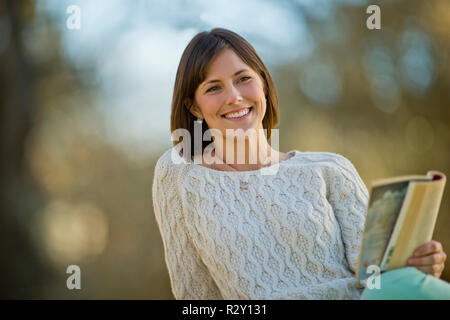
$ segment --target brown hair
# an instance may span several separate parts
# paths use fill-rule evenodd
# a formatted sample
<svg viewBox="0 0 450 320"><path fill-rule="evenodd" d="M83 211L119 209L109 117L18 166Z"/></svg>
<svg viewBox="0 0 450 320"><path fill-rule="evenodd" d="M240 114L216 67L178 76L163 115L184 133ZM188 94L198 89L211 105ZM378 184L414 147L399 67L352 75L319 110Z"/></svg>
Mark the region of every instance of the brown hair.
<svg viewBox="0 0 450 320"><path fill-rule="evenodd" d="M191 150L194 150L194 122L197 118L189 111L192 105L188 106L184 105L187 97L193 103L195 96L195 92L199 85L204 81L208 67L216 55L226 48L230 48L249 66L260 75L264 85L264 90L267 101L266 106L266 112L263 119L263 128L267 130L267 139L270 139L271 133L271 129L279 125L279 113L278 100L276 90L269 72L251 44L234 32L221 28L216 28L209 31L200 32L192 39L183 52L177 71L172 100L171 121L171 132L181 128L187 129L191 136ZM203 120L202 131L202 138L205 131L209 129L208 125ZM202 141L202 153L206 146L212 142L209 141ZM172 142L175 145L180 142L177 140Z"/></svg>

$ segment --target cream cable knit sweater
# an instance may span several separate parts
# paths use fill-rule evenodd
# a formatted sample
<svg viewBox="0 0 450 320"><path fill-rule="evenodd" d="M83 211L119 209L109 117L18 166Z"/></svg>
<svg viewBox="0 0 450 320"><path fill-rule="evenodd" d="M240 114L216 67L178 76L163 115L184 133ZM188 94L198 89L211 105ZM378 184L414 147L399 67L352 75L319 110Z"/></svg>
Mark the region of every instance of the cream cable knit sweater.
<svg viewBox="0 0 450 320"><path fill-rule="evenodd" d="M152 190L155 216L161 233L173 294L178 299L359 299L362 287L354 277L360 246L369 192L351 162L342 156L333 153L289 151L293 156L273 166L279 166L275 175L262 175L261 170L234 172L219 171L191 163L176 164L171 160L172 147L160 157L156 165ZM177 160L183 159L175 152Z"/></svg>

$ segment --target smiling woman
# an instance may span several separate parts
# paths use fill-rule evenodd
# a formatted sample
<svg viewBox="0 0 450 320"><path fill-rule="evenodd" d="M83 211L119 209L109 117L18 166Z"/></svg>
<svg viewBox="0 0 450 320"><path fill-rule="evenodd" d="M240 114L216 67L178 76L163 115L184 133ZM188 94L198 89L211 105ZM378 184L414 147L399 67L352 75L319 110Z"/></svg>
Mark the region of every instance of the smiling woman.
<svg viewBox="0 0 450 320"><path fill-rule="evenodd" d="M195 36L184 51L177 72L173 95L171 124L172 132L181 128L186 130L195 138L195 122L201 122L201 136L209 129L219 132L213 139L213 157L221 162L221 166L196 165L192 158L177 148L177 142L159 158L156 165L152 191L155 216L162 236L173 295L179 299L360 299L364 287L355 277L368 201L368 191L352 163L341 155L325 152L301 152L297 150L281 153L268 144L268 140L278 121L278 104L276 92L269 73L251 45L239 35L224 29L214 29ZM246 162L235 164L228 154L229 148L239 151L234 143L234 132L240 130L256 132L245 137L245 154L254 150L265 150L256 164ZM422 270L441 271L446 257L441 247L434 242L418 248L419 260L429 265L416 267ZM200 157L204 155L208 146L202 145ZM407 280L413 275L400 272ZM267 136L259 133L261 129L267 129ZM395 296L402 297L402 290ZM407 287L408 293L415 288Z"/></svg>
<svg viewBox="0 0 450 320"><path fill-rule="evenodd" d="M228 142L226 129L241 129L245 131L253 129L257 132L251 139L260 141L268 151L257 165L240 164L239 169L257 169L261 167L261 163L269 163L271 159L285 158L286 154L280 154L268 146L267 140L271 138L271 130L278 125L279 120L278 101L276 90L271 77L266 67L254 49L247 41L237 34L224 29L217 28L209 32L201 32L193 38L184 51L177 72L172 103L171 131L181 128L187 129L192 137L196 138L194 134L194 120L199 119L203 120L201 134L202 138L208 129L213 128L221 132L223 139L214 139L215 151L220 162L231 163L234 159L226 159L225 149ZM251 154L254 148L259 143L246 143L246 154ZM207 141L202 141L202 154L208 145ZM260 130L267 130L267 138L262 136ZM195 150L194 145L194 139L191 139L191 150ZM173 141L175 145L180 141Z"/></svg>

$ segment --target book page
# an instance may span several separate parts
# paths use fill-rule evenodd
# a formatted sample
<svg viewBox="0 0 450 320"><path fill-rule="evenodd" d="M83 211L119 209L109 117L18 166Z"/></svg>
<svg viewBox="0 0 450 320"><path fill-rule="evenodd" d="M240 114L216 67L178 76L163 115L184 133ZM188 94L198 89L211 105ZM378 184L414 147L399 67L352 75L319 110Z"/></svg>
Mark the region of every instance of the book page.
<svg viewBox="0 0 450 320"><path fill-rule="evenodd" d="M392 255L392 258L387 269L394 269L406 266L406 261L417 247L431 240L439 210L442 197L447 177L443 174L432 170L428 173L438 175L442 178L427 182L413 181L414 189L414 194L404 222Z"/></svg>
<svg viewBox="0 0 450 320"><path fill-rule="evenodd" d="M409 181L391 184L391 185L374 186L371 191L370 200L366 219L366 223L363 238L358 274L358 280L364 280L372 274L366 272L367 268L372 265L380 266L387 245L398 217L408 188Z"/></svg>

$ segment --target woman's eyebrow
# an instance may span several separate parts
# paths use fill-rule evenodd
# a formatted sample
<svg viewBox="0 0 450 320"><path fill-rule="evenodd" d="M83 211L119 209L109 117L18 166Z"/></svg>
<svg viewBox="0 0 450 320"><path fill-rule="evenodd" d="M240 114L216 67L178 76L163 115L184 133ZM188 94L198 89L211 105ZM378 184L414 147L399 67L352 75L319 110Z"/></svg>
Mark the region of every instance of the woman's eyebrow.
<svg viewBox="0 0 450 320"><path fill-rule="evenodd" d="M235 75L232 76L235 76L243 72L248 71L248 69L242 69L240 70L233 74ZM220 80L211 80L207 82L202 85L203 86L207 85L207 84L216 82L220 82Z"/></svg>

